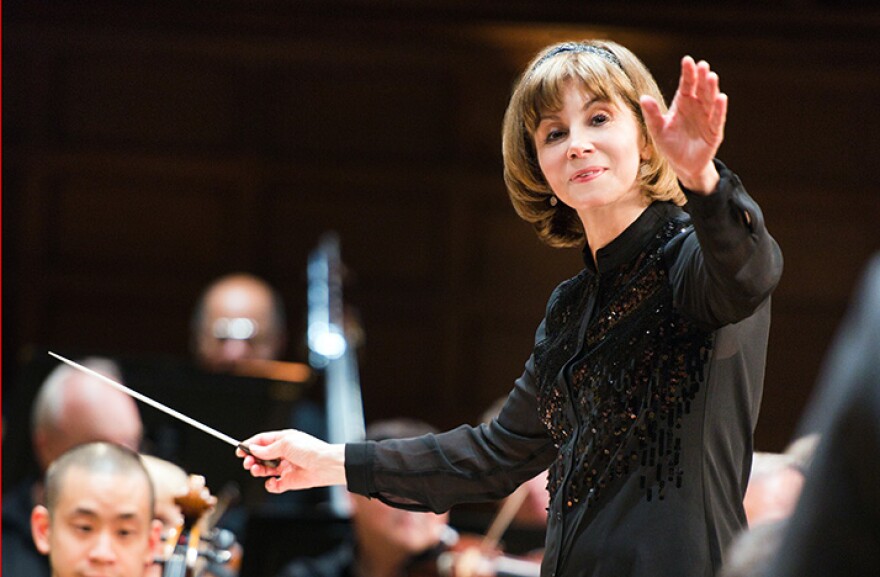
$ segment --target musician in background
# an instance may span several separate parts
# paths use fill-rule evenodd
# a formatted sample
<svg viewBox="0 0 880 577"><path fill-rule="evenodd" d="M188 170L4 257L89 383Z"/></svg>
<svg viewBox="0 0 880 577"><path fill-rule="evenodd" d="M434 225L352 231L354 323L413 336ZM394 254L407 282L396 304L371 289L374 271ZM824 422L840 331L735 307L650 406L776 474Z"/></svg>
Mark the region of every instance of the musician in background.
<svg viewBox="0 0 880 577"><path fill-rule="evenodd" d="M352 511L353 542L346 542L320 557L297 559L283 568L278 577L399 577L405 573L407 566L422 554L429 555L455 538L455 532L447 525L448 515L407 511L387 506L379 500L349 493ZM437 431L428 424L417 420L395 419L376 422L367 427L366 438L372 440L420 436Z"/></svg>
<svg viewBox="0 0 880 577"><path fill-rule="evenodd" d="M819 433L820 439L799 500L790 520L789 528L782 538L778 554L766 573L775 577L813 577L836 575L855 577L876 575L880 564L880 431L880 251L870 260L849 306L849 310L831 346L816 388L799 425L799 434Z"/></svg>
<svg viewBox="0 0 880 577"><path fill-rule="evenodd" d="M812 457L819 435L812 434L803 436L794 441L781 453L755 452L749 479L743 502L748 525L751 529L762 523L780 521L789 517L797 504L805 478L806 472Z"/></svg>
<svg viewBox="0 0 880 577"><path fill-rule="evenodd" d="M169 533L175 531L182 526L184 519L179 507L175 502L175 498L187 493L187 474L181 467L163 459L147 455L141 455L142 462L150 477L154 491L154 518L160 522L162 527L159 540L154 550L154 559L166 559L175 546L166 544ZM147 577L162 577L162 563L155 562L147 571Z"/></svg>
<svg viewBox="0 0 880 577"><path fill-rule="evenodd" d="M46 505L36 505L32 513L31 522L34 542L41 553L49 555L52 577L69 577L87 575L113 575L119 577L143 577L152 560L161 527L159 521L153 519L153 491L151 481L137 453L113 443L91 443L75 447L55 460L46 473ZM30 575L26 573L7 573L11 577Z"/></svg>
<svg viewBox="0 0 880 577"><path fill-rule="evenodd" d="M451 510L451 523L455 528L469 532L483 533L499 540L498 546L507 554L522 556L534 560L540 560L543 552L547 522L547 511L549 504L549 495L547 491L547 471L543 471L531 479L521 484L515 491L505 498L495 501L488 507L483 503L470 505L466 503ZM506 395L496 399L480 416L480 422L487 425L498 416L507 398Z"/></svg>
<svg viewBox="0 0 880 577"><path fill-rule="evenodd" d="M286 309L280 293L266 281L253 275L245 273L233 273L219 278L208 285L198 300L192 316L190 339L194 362L208 372L230 373L248 361L282 361L288 340ZM323 413L313 402L302 402L294 405L289 425L321 438L327 437Z"/></svg>
<svg viewBox="0 0 880 577"><path fill-rule="evenodd" d="M53 370L41 385L32 406L31 419L31 438L35 457L41 472L40 477L31 476L4 493L2 515L2 574L10 576L45 577L50 573L48 560L36 549L32 536L30 520L33 507L45 503L42 475L53 461L72 447L88 442L103 441L114 443L136 451L142 440L142 423L136 403L129 397L89 375L62 364ZM118 367L111 361L100 358L91 358L82 361L85 366L116 379L120 377Z"/></svg>
<svg viewBox="0 0 880 577"><path fill-rule="evenodd" d="M547 490L547 482L548 474L545 470L521 485L515 492L521 492L525 495L513 518L513 525L537 529L540 531L541 540L538 546L543 546L543 538L547 523L547 512L549 505L549 494ZM481 416L481 422L488 424L499 415L507 399L506 395L497 399ZM498 502L500 507L511 498L514 494Z"/></svg>
<svg viewBox="0 0 880 577"><path fill-rule="evenodd" d="M217 278L204 289L195 306L191 319L190 343L194 361L203 370L216 373L240 372L249 361L283 361L288 342L286 307L279 291L264 279L248 273L234 272ZM299 399L292 405L286 426L300 430L322 439L328 438L325 412L320 403L310 396ZM299 494L272 495L267 499L279 510L285 510L290 514L297 514L303 510L310 510L328 497L326 489L313 489ZM223 523L239 535L245 530L247 512L234 506L226 515Z"/></svg>
<svg viewBox="0 0 880 577"><path fill-rule="evenodd" d="M187 493L188 489L188 476L185 470L172 462L149 455L140 456L153 484L155 496L154 511L154 517L160 521L164 528L180 526L184 520L180 508L175 502L176 498Z"/></svg>
<svg viewBox="0 0 880 577"><path fill-rule="evenodd" d="M280 360L287 345L286 315L283 301L279 293L264 280L252 275L243 273L233 273L217 279L206 288L196 306L191 323L191 345L196 362L204 369L215 372L228 372L235 368L237 362L249 360Z"/></svg>
<svg viewBox="0 0 880 577"><path fill-rule="evenodd" d="M719 577L756 577L763 575L772 559L776 555L781 541L788 527L790 517L798 502L811 460L819 438L816 433L799 437L781 453L755 452L751 472L743 501L748 527L737 535L728 548L725 561Z"/></svg>
<svg viewBox="0 0 880 577"><path fill-rule="evenodd" d="M214 512L217 500L206 486L204 477L187 474L185 470L172 462L149 455L141 455L141 459L151 479L155 491L154 517L162 524L161 539L154 552L155 563L148 569L147 577L162 577L164 566L162 562L172 554L179 539L180 532L184 524L184 515L176 501L179 498L197 490L205 501L214 503L210 512ZM215 528L206 515L198 522L200 533L202 554L196 564L195 574L199 577L234 577L238 572L238 567L241 557L241 548L229 530Z"/></svg>

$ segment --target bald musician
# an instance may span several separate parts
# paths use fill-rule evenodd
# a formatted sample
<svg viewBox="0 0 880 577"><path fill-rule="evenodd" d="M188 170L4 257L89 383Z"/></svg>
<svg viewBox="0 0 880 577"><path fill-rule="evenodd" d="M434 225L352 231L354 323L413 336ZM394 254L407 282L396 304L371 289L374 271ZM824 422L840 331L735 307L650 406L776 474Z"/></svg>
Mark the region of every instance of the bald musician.
<svg viewBox="0 0 880 577"><path fill-rule="evenodd" d="M217 279L205 289L196 306L191 323L191 345L196 362L204 369L215 372L227 372L232 370L237 362L249 360L279 360L287 344L286 317L283 302L278 292L265 281L251 274L235 273Z"/></svg>
<svg viewBox="0 0 880 577"><path fill-rule="evenodd" d="M87 443L73 448L56 459L46 472L45 505L38 505L33 509L31 520L33 539L39 551L49 556L52 577L73 577L99 575L122 577L144 577L146 570L152 563L154 549L159 538L160 523L153 520L153 491L150 479L137 453L119 445L108 443ZM29 574L3 572L11 577Z"/></svg>
<svg viewBox="0 0 880 577"><path fill-rule="evenodd" d="M84 443L96 441L107 441L136 450L141 442L143 431L140 415L134 400L93 377L62 364L55 368L42 383L32 406L31 417L31 440L34 453L41 475L28 478L3 494L2 521L2 574L11 576L46 577L50 574L49 563L34 545L30 525L31 511L35 505L45 503L42 475L53 461L72 447ZM117 380L120 376L118 367L111 361L99 357L83 360L85 366Z"/></svg>
<svg viewBox="0 0 880 577"><path fill-rule="evenodd" d="M195 305L190 324L190 347L194 362L203 370L216 373L232 373L246 361L282 361L288 342L286 309L280 293L265 280L249 273L237 272L218 277L205 288ZM301 430L320 438L327 438L327 427L324 408L315 400L303 396L293 405L287 419L287 426ZM279 508L292 512L313 508L316 502L326 500L327 489L312 489L299 494L291 492L283 495L272 495L267 498ZM224 521L228 528L239 534L244 531L246 512L239 507L233 507L226 516Z"/></svg>

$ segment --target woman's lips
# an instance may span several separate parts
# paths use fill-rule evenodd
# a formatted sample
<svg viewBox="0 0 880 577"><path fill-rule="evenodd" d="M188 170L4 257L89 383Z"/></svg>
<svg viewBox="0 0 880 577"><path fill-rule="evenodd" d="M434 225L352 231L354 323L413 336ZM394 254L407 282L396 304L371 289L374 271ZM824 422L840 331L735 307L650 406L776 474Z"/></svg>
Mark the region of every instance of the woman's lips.
<svg viewBox="0 0 880 577"><path fill-rule="evenodd" d="M570 180L575 183L586 182L591 180L595 178L604 172L604 168L595 167L591 167L586 169L580 170L573 174Z"/></svg>

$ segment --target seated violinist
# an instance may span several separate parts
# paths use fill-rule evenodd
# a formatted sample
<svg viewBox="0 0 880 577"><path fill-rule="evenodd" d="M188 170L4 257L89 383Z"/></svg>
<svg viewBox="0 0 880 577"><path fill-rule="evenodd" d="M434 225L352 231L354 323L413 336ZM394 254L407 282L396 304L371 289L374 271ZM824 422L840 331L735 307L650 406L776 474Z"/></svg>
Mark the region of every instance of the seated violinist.
<svg viewBox="0 0 880 577"><path fill-rule="evenodd" d="M189 542L195 545L197 551L192 572L193 577L233 577L237 575L240 558L240 547L235 541L234 536L228 531L213 527L208 514L214 511L217 500L205 485L205 478L197 475L188 475L182 468L171 462L148 455L142 455L141 458L152 480L155 492L154 517L162 523L161 539L154 553L154 565L148 570L147 577L168 577L176 574L174 570L168 568L179 544ZM194 521L194 527L188 527L180 502L187 499L196 499L200 511L204 513ZM190 536L198 534L197 542Z"/></svg>
<svg viewBox="0 0 880 577"><path fill-rule="evenodd" d="M39 551L49 555L52 577L69 577L83 575L113 575L119 577L144 577L152 559L161 528L159 522L153 520L153 489L148 475L136 453L121 446L109 443L90 443L73 448L54 461L46 473L45 488L46 504L34 507L31 519L33 539Z"/></svg>
<svg viewBox="0 0 880 577"><path fill-rule="evenodd" d="M351 505L351 518L354 542L346 542L320 557L296 559L281 570L279 577L400 577L405 574L407 566L421 555L444 547L449 538L455 539L455 533L447 524L448 514L437 515L432 513L413 512L390 507L378 500L349 493ZM419 421L402 419L375 422L367 428L366 439L378 440L389 438L412 437L435 431L430 425Z"/></svg>
<svg viewBox="0 0 880 577"><path fill-rule="evenodd" d="M547 513L549 506L549 494L547 490L548 472L545 470L523 484L512 494L499 502L501 507L513 500L518 501L520 505L514 505L513 512L512 526L517 526L536 530L540 536L540 542L537 546L542 548L544 535L547 525ZM481 416L481 422L488 424L499 415L507 399L506 395L497 399Z"/></svg>

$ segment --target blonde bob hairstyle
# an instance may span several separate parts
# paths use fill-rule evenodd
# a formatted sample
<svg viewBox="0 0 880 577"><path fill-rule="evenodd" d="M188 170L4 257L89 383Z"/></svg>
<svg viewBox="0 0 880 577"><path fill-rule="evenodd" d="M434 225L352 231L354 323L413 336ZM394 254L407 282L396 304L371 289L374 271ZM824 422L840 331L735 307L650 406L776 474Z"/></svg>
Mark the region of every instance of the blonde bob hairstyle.
<svg viewBox="0 0 880 577"><path fill-rule="evenodd" d="M581 42L567 42L549 46L534 58L516 84L504 118L503 135L504 178L512 204L520 217L532 224L541 240L552 247L574 247L584 245L585 235L581 221L574 210L560 202L550 204L553 193L539 167L534 140L542 112L561 109L563 91L568 83L575 81L592 97L627 106L633 112L647 144L649 158L640 165L639 178L646 199L670 201L683 206L684 197L675 175L665 158L657 153L646 127L639 102L642 94L654 97L665 113L666 105L657 84L645 66L631 51L611 41L588 40Z"/></svg>

